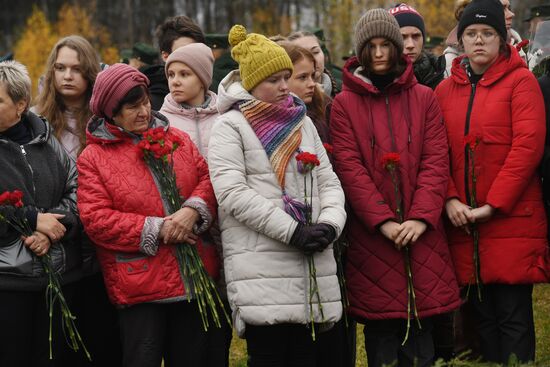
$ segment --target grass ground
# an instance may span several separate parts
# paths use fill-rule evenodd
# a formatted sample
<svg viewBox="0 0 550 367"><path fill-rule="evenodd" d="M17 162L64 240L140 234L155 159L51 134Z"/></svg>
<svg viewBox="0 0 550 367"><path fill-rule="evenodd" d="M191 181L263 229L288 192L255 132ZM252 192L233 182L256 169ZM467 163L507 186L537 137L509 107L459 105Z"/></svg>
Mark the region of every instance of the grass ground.
<svg viewBox="0 0 550 367"><path fill-rule="evenodd" d="M550 367L550 285L535 285L533 296L534 308L534 314L537 340L536 359L535 366L546 367ZM238 337L234 336L231 348L230 357L230 367L246 367L246 342ZM362 328L358 326L357 335L357 360L356 367L367 367L366 358L364 347ZM477 363L466 363L457 360L447 366L450 367L462 367L472 366L480 367L489 365Z"/></svg>

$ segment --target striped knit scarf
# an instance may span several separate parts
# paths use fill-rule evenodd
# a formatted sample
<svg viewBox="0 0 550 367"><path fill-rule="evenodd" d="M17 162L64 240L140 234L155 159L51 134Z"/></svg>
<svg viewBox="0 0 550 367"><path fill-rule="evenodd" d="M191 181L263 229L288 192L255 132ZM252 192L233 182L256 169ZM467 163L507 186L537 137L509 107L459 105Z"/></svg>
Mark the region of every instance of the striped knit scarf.
<svg viewBox="0 0 550 367"><path fill-rule="evenodd" d="M306 105L298 98L289 96L287 101L283 104L278 105L265 102L256 99L244 101L238 104L240 110L251 126L261 143L266 152L283 192L283 200L285 204L285 211L291 215L294 219L302 221L305 207L303 203L298 202L287 195L285 189L285 172L288 164L293 155L299 148L301 141L301 129L303 125L303 119L306 113Z"/></svg>

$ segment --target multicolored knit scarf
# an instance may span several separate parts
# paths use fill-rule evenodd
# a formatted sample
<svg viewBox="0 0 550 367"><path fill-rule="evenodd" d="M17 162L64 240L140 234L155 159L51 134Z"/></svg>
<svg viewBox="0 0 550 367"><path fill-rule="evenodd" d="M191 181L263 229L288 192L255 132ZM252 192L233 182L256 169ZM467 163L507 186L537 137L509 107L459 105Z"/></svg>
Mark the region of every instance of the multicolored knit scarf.
<svg viewBox="0 0 550 367"><path fill-rule="evenodd" d="M306 113L306 105L298 98L290 96L283 104L273 104L254 99L244 101L238 104L239 109L250 124L253 130L259 139L266 152L283 192L283 199L285 203L285 210L296 219L301 217L303 204L298 202L287 195L285 191L285 172L288 164L293 155L299 148L301 141L301 129L303 125L303 119Z"/></svg>

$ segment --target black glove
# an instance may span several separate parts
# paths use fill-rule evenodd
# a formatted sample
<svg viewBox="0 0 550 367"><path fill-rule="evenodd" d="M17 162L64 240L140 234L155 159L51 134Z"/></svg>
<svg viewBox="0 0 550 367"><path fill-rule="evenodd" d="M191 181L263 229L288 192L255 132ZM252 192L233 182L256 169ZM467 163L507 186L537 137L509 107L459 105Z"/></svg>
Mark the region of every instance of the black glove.
<svg viewBox="0 0 550 367"><path fill-rule="evenodd" d="M328 245L334 241L336 237L336 231L331 225L323 223L319 223L318 225L317 223L318 228L323 232L322 236L317 238L316 240L322 248L321 248L316 251L322 251L328 247Z"/></svg>
<svg viewBox="0 0 550 367"><path fill-rule="evenodd" d="M322 251L335 239L336 233L332 226L323 223L311 225L304 225L299 223L293 234L289 244L307 253L311 253L317 251Z"/></svg>

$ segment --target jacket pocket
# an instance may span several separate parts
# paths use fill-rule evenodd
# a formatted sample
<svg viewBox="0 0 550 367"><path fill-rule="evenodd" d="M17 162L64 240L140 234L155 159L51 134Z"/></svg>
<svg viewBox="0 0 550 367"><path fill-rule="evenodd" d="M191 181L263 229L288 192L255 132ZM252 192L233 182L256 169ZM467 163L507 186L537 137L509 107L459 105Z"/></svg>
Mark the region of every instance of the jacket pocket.
<svg viewBox="0 0 550 367"><path fill-rule="evenodd" d="M118 287L130 300L134 298L153 294L159 292L159 284L162 284L162 272L151 272L151 264L152 258L139 254L132 255L124 254L116 254L116 264L118 276Z"/></svg>
<svg viewBox="0 0 550 367"><path fill-rule="evenodd" d="M36 265L40 265L39 261L33 255L31 251L26 248L22 241L18 238L6 246L0 247L0 273L5 274L28 277L37 277L41 275L40 269L36 269Z"/></svg>

